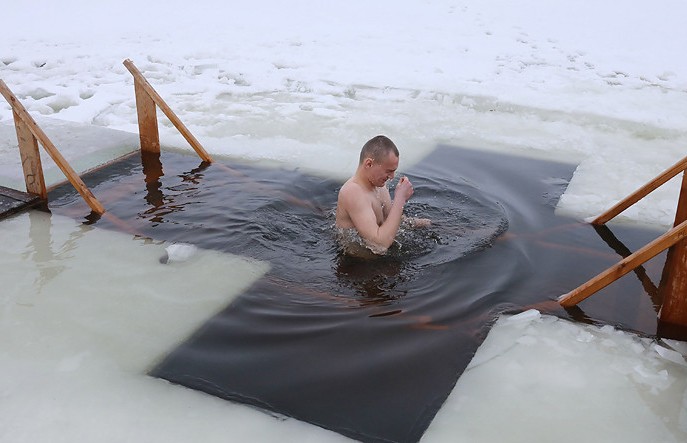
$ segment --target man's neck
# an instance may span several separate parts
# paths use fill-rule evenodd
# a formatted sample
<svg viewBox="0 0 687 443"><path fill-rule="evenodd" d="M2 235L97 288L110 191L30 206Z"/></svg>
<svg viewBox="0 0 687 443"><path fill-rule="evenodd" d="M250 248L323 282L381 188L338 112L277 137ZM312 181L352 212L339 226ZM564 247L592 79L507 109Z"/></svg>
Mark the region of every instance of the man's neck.
<svg viewBox="0 0 687 443"><path fill-rule="evenodd" d="M373 185L361 170L358 170L355 175L353 180L365 189L369 191L374 191L377 187Z"/></svg>

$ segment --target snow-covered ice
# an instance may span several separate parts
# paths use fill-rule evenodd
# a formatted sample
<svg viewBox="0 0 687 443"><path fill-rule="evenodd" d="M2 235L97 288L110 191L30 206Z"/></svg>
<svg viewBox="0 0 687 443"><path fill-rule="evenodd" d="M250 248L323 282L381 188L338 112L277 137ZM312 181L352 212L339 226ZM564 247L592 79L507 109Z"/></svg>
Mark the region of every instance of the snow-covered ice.
<svg viewBox="0 0 687 443"><path fill-rule="evenodd" d="M683 356L665 346L607 326L601 327L576 325L532 310L515 316L500 318L489 334L426 434L424 441L516 442L643 441L680 442L687 438L687 370Z"/></svg>
<svg viewBox="0 0 687 443"><path fill-rule="evenodd" d="M121 62L130 57L211 154L288 164L341 180L353 171L361 143L380 132L391 136L402 150L401 167L408 167L440 143L579 163L557 210L582 219L596 215L684 156L687 143L687 57L686 4L679 0L605 2L558 0L393 2L389 0L336 2L256 0L252 2L127 0L97 2L36 0L3 5L3 37L0 41L0 78L6 82L78 170L84 170L136 148L137 130L132 78ZM230 299L182 300L171 287L167 301L155 294L114 307L111 280L138 269L121 256L149 258L156 270L167 245L143 245L134 239L31 213L1 223L3 273L17 284L1 292L3 343L0 347L0 440L20 441L119 441L144 436L146 441L183 441L199 436L208 441L300 441L336 441L344 438L293 420L283 421L141 375L153 359ZM499 320L422 441L437 441L685 441L687 431L684 343L656 343L611 329L581 326L529 312ZM661 229L672 224L679 182L677 178L622 215L620 219ZM0 100L0 184L22 184L9 105ZM200 250L186 261L166 265L191 271L198 261L230 262L257 278L261 265ZM95 260L99 244L113 245L110 274L89 276L74 271ZM159 118L163 145L191 149L163 116ZM140 344L129 335L135 328L148 328L150 315L163 325ZM63 180L44 154L49 183ZM66 314L77 307L91 323L80 324ZM216 282L238 290L250 281L243 279ZM139 306L144 317L131 317L125 305ZM188 303L195 315L179 315L178 304ZM51 244L32 236L52 234Z"/></svg>
<svg viewBox="0 0 687 443"><path fill-rule="evenodd" d="M84 123L76 123L52 118L38 117L37 122L49 138L67 160L72 168L81 173L99 165L107 163L133 151L138 147L139 139L137 134L105 128ZM25 188L23 172L17 146L17 134L12 120L0 122L0 180L0 185L22 190ZM46 151L41 150L41 159L46 185L51 186L62 182L66 180L65 176L51 158Z"/></svg>

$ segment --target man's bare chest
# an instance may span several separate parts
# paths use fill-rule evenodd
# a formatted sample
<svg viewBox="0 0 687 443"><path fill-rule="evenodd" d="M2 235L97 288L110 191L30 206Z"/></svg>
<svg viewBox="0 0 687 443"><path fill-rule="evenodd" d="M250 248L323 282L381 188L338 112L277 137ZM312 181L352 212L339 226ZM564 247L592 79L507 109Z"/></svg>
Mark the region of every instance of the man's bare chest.
<svg viewBox="0 0 687 443"><path fill-rule="evenodd" d="M371 206L376 218L377 224L380 225L384 222L384 207L382 199L378 192L372 192L369 197Z"/></svg>

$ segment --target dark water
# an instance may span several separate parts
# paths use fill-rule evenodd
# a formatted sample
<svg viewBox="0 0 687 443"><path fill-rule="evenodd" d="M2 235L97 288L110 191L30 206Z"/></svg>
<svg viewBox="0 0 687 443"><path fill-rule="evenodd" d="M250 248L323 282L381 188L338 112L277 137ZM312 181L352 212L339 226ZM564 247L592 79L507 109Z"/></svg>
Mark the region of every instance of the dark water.
<svg viewBox="0 0 687 443"><path fill-rule="evenodd" d="M664 258L660 256L573 309L563 311L554 300L658 235L635 229L599 229L554 215L554 207L575 167L570 165L442 146L407 172L416 191L405 213L433 219L430 229L405 231L391 256L373 260L352 259L339 254L334 234L332 212L340 183L289 170L279 170L227 163L200 164L191 156L164 152L162 158L134 156L85 178L109 212L102 218L88 216L85 222L159 239L186 243L269 261L272 270L205 325L150 372L156 376L222 397L301 419L363 441L418 441L500 313L514 313L533 307L550 314L585 322L602 322L651 335L656 334L656 287ZM61 188L51 194L51 210L81 218L89 212L73 191Z"/></svg>

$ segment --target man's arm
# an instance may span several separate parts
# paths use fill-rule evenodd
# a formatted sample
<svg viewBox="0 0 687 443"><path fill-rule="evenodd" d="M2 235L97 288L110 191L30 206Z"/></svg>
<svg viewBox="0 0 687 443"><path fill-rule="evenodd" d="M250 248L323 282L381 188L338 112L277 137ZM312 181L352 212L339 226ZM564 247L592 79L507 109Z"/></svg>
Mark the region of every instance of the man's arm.
<svg viewBox="0 0 687 443"><path fill-rule="evenodd" d="M430 227L432 223L430 218L423 218L409 217L403 216L402 221L403 226L408 226L413 229L420 228L425 228Z"/></svg>
<svg viewBox="0 0 687 443"><path fill-rule="evenodd" d="M431 220L427 218L423 218L409 217L402 215L401 222L401 226L413 228L426 228L431 226ZM385 220L388 216L388 214L392 204L390 194L387 188L385 186L382 191L383 193L382 197L384 216Z"/></svg>

